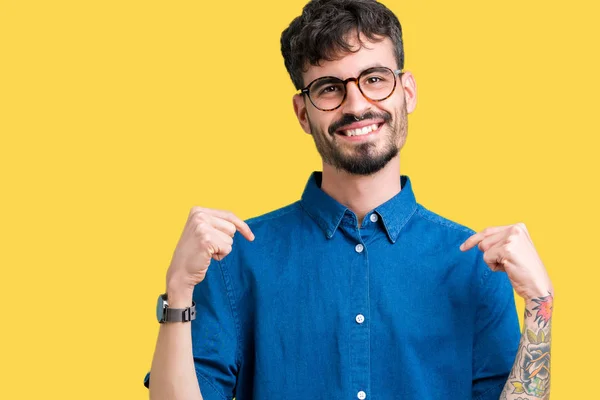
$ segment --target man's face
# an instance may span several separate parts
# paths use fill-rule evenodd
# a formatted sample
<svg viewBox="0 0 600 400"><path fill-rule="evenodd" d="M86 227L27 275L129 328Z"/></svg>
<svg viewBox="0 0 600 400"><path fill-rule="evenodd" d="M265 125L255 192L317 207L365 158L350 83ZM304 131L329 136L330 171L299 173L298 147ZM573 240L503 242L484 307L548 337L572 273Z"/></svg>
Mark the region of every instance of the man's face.
<svg viewBox="0 0 600 400"><path fill-rule="evenodd" d="M396 77L396 87L393 93L388 99L377 102L364 97L354 82L346 83L346 98L340 107L332 111L322 111L314 107L306 95L295 95L294 106L299 120L304 130L312 135L316 146L324 162L334 167L355 175L370 175L380 170L392 159L397 156L405 142L407 133L407 114L413 110L416 102L416 88L411 73L405 73L400 78ZM383 66L395 70L397 65L391 40L387 38L378 42L372 42L363 37L363 41L367 47L362 47L355 53L348 53L338 60L330 61L322 61L320 66L311 66L304 74L304 83L308 84L315 79L326 76L333 76L343 80L352 77L357 77L363 71L374 66ZM357 128L368 130L374 128L369 134L348 136L355 133ZM355 36L352 42L354 49L359 48Z"/></svg>

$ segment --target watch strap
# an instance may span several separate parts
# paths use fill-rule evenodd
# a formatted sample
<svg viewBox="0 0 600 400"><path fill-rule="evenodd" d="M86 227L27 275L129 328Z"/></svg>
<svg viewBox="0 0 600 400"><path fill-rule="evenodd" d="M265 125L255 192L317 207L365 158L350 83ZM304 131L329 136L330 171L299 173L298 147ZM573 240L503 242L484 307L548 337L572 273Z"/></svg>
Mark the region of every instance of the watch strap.
<svg viewBox="0 0 600 400"><path fill-rule="evenodd" d="M196 317L195 302L192 302L192 306L184 309L176 308L172 308L166 307L164 313L164 322L188 322L194 320Z"/></svg>

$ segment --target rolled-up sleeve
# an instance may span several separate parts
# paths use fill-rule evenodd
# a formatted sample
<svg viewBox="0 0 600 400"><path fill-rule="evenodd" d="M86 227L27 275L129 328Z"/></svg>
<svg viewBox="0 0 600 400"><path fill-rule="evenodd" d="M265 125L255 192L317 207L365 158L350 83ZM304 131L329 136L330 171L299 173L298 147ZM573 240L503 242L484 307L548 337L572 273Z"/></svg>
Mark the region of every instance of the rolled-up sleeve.
<svg viewBox="0 0 600 400"><path fill-rule="evenodd" d="M479 277L478 305L476 314L474 343L473 344L473 373L472 396L473 400L498 400L514 363L521 335L514 297L513 289L507 274L503 272L492 272L483 259L483 253L479 252L477 257Z"/></svg>
<svg viewBox="0 0 600 400"><path fill-rule="evenodd" d="M231 283L226 268L227 257L221 261L212 260L204 280L195 287L193 297L196 304L196 319L191 322L193 354L196 373L204 400L231 400L235 395L236 380L240 364L238 354L238 320L231 290ZM149 387L150 372L144 378L144 386Z"/></svg>

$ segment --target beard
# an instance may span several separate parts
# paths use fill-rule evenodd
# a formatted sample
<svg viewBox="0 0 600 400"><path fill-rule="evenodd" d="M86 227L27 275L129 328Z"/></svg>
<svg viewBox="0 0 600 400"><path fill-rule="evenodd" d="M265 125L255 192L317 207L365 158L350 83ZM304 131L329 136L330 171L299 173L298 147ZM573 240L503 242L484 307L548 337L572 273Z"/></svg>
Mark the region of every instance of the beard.
<svg viewBox="0 0 600 400"><path fill-rule="evenodd" d="M337 169L345 171L353 175L361 175L366 176L374 174L384 168L392 159L398 155L405 142L407 133L407 115L406 104L404 103L393 118L391 114L386 112L378 113L368 112L361 116L359 120L370 119L381 119L385 120L377 135L386 135L374 141L369 141L365 143L351 144L347 146L338 142L344 141L335 132L338 128L356 121L353 115L346 114L338 121L332 123L327 133L314 126L308 118L308 120L313 138L317 149L323 161ZM378 150L378 141L384 141L382 149ZM331 136L330 141L326 136Z"/></svg>

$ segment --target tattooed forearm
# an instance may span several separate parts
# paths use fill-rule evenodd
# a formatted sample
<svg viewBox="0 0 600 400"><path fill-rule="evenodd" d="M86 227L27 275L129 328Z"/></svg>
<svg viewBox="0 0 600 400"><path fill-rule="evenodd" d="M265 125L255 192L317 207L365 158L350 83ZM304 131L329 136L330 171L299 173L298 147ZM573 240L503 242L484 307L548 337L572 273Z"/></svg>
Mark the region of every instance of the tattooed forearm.
<svg viewBox="0 0 600 400"><path fill-rule="evenodd" d="M553 301L553 296L550 292L549 295L531 300L526 302L523 332L513 367L506 383L500 399L512 400L527 399L535 400L539 399L548 400L550 395L550 362L551 328Z"/></svg>

